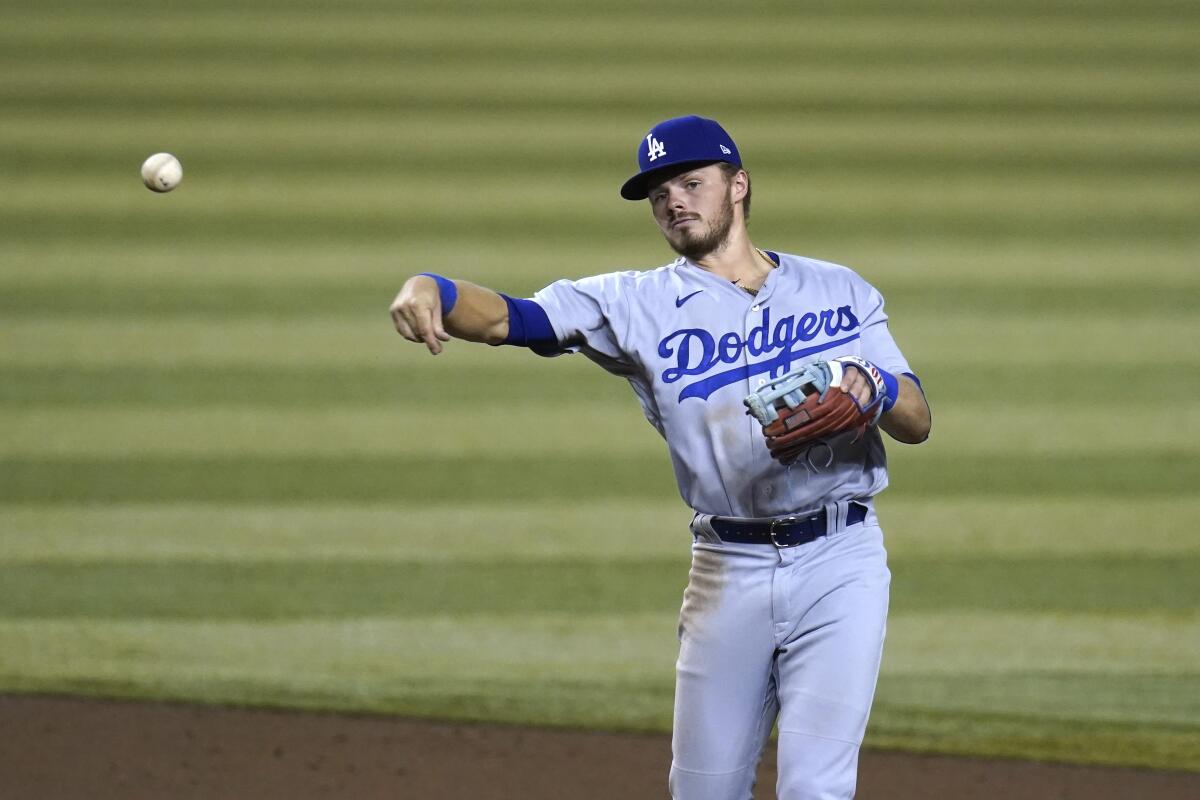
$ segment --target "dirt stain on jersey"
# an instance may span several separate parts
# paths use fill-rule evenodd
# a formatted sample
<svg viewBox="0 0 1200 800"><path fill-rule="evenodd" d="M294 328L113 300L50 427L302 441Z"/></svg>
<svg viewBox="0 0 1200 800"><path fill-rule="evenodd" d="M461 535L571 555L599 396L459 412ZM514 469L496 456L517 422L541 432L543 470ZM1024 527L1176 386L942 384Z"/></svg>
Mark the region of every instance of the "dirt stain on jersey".
<svg viewBox="0 0 1200 800"><path fill-rule="evenodd" d="M704 420L707 429L711 431L718 431L720 435L720 445L724 452L735 452L744 446L747 415L745 406L741 404L724 403L713 405L705 411Z"/></svg>

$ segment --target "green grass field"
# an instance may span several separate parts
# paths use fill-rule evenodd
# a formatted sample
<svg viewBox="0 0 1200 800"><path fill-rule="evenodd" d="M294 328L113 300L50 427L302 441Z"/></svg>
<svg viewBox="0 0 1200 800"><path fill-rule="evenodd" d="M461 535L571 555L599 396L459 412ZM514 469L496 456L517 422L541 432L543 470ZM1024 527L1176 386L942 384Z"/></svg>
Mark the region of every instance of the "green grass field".
<svg viewBox="0 0 1200 800"><path fill-rule="evenodd" d="M934 409L934 438L919 448L892 447L893 485L879 500L895 579L888 645L868 742L875 746L1200 770L1200 318L1200 91L1200 7L1172 2L990 0L844 3L516 2L135 2L0 4L0 563L0 689L394 712L448 718L657 730L670 727L676 620L690 543L665 451L625 385L586 362L453 342L437 360L393 333L386 308L406 275L430 269L521 294L559 279L670 260L644 205L618 200L638 139L655 120L689 112L718 117L735 137L755 180L751 231L758 245L850 264L884 291L896 337L925 383ZM139 162L160 149L181 157L185 182L166 197L141 188Z"/></svg>

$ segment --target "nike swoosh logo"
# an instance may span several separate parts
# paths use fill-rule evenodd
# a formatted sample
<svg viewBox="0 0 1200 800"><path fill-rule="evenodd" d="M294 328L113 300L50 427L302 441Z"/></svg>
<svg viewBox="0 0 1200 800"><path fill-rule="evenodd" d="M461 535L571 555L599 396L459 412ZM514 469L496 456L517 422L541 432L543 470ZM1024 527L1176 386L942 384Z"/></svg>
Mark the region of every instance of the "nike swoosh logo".
<svg viewBox="0 0 1200 800"><path fill-rule="evenodd" d="M696 295L703 292L703 290L697 290L697 291L682 297L677 298L675 302L677 308L679 308L690 299Z"/></svg>

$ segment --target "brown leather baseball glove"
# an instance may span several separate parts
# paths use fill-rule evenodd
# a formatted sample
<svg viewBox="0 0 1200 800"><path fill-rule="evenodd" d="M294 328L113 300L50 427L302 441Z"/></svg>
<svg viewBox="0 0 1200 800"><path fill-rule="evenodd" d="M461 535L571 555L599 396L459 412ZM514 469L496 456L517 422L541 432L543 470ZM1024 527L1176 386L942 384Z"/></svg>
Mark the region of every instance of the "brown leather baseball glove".
<svg viewBox="0 0 1200 800"><path fill-rule="evenodd" d="M882 400L885 391L879 371L869 362L852 355L827 361L819 361L791 371L759 388L743 400L750 414L762 424L767 446L772 456L784 464L792 464L816 443L852 431L856 441L868 427L877 423L883 409ZM870 403L863 407L849 394L838 390L846 369L859 369L873 381L875 390Z"/></svg>

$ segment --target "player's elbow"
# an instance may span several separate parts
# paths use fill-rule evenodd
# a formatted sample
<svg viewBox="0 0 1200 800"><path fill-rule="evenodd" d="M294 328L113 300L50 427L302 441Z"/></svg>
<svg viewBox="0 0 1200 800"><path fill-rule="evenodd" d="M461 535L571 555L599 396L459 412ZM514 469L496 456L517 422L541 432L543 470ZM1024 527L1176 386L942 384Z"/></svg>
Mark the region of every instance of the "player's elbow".
<svg viewBox="0 0 1200 800"><path fill-rule="evenodd" d="M892 439L905 444L920 444L929 438L931 430L931 415L927 406L923 401L917 409L907 404L903 409L899 406L884 416L880 421L880 426Z"/></svg>
<svg viewBox="0 0 1200 800"><path fill-rule="evenodd" d="M922 424L910 431L910 437L903 442L907 444L919 444L928 440L931 432L931 422L927 420Z"/></svg>
<svg viewBox="0 0 1200 800"><path fill-rule="evenodd" d="M503 344L508 336L509 328L509 309L500 294L461 281L460 300L451 312L445 316L444 322L446 329L452 336L469 341L494 345Z"/></svg>
<svg viewBox="0 0 1200 800"><path fill-rule="evenodd" d="M889 426L884 428L891 438L903 444L919 444L927 440L929 436L929 426L922 429L912 428L907 428L899 426Z"/></svg>
<svg viewBox="0 0 1200 800"><path fill-rule="evenodd" d="M914 381L905 376L900 385L900 398L889 413L884 415L881 424L890 435L899 442L907 444L918 444L928 440L931 430L931 411L924 393Z"/></svg>
<svg viewBox="0 0 1200 800"><path fill-rule="evenodd" d="M492 322L488 326L484 328L480 336L480 340L485 343L491 345L500 345L506 343L509 331L509 320L506 313L503 318Z"/></svg>

